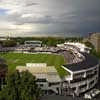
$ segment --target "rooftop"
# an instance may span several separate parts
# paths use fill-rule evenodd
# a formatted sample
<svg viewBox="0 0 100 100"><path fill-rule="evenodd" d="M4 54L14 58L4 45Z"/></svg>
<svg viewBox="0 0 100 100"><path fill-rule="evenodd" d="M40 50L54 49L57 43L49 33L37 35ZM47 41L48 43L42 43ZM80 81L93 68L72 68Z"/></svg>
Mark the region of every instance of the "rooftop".
<svg viewBox="0 0 100 100"><path fill-rule="evenodd" d="M72 64L63 65L63 66L72 71L78 71L87 69L91 68L95 66L99 63L99 60L95 57L91 55L84 53L82 54L85 56L85 60L84 60L81 62L76 63Z"/></svg>
<svg viewBox="0 0 100 100"><path fill-rule="evenodd" d="M44 64L40 63L39 64L37 63L38 64L35 63L34 62L32 67L32 63L30 63L31 67L23 66L17 66L16 69L20 72L24 71L28 71L34 75L34 77L35 75L38 80L38 78L41 79L47 79L49 83L50 82L59 82L60 80L60 78L57 72L57 71L54 66L45 66L46 64L42 63ZM34 66L34 65L38 65L38 66ZM29 63L28 64L29 66ZM27 64L26 63L26 65L27 65ZM39 65L40 65L41 66L39 66ZM44 65L44 66L43 66L43 65Z"/></svg>
<svg viewBox="0 0 100 100"><path fill-rule="evenodd" d="M100 33L94 33L90 36L93 38L100 38Z"/></svg>
<svg viewBox="0 0 100 100"><path fill-rule="evenodd" d="M25 41L25 43L42 43L42 41L37 41L39 40L35 41Z"/></svg>

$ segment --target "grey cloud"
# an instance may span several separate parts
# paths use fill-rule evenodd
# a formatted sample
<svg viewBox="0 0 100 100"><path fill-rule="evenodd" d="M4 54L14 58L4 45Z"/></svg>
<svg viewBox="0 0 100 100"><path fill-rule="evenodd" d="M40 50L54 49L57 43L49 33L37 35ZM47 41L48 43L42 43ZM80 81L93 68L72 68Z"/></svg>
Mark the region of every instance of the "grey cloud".
<svg viewBox="0 0 100 100"><path fill-rule="evenodd" d="M68 33L74 33L72 34L79 33L83 34L90 32L100 31L100 27L99 29L100 23L100 9L99 4L100 6L100 0L33 0L25 0L19 5L23 8L19 9L19 12L8 15L5 16L4 19L17 25L30 24L40 24L44 26L44 25L47 27L42 27L42 28L37 30L36 33L40 33L40 34L44 33L51 34L56 33L54 34L63 33L62 35L64 35ZM33 16L26 17L22 18L23 13L24 14L33 14ZM31 33L35 34L32 30ZM18 5L18 2L17 3Z"/></svg>
<svg viewBox="0 0 100 100"><path fill-rule="evenodd" d="M29 3L25 4L25 6L29 6L40 5L37 3Z"/></svg>

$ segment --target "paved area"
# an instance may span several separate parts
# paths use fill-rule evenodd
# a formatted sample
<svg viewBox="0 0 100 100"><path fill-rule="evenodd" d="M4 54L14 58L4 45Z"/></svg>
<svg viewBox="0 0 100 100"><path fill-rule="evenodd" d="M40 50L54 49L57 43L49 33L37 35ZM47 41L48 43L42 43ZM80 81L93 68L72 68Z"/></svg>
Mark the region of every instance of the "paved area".
<svg viewBox="0 0 100 100"><path fill-rule="evenodd" d="M85 100L85 99L81 97L77 97L73 98L72 96L65 96L55 95L51 95L49 96L45 96L40 99L43 100ZM100 100L100 95L95 98L91 99L92 100Z"/></svg>
<svg viewBox="0 0 100 100"><path fill-rule="evenodd" d="M40 100L73 100L72 97L67 96L69 97L56 95L52 95L50 96L46 96L42 97L42 99Z"/></svg>
<svg viewBox="0 0 100 100"><path fill-rule="evenodd" d="M71 96L64 96L56 95L52 95L50 96L46 96L42 97L42 99L40 100L85 100L83 99L78 97L74 98Z"/></svg>

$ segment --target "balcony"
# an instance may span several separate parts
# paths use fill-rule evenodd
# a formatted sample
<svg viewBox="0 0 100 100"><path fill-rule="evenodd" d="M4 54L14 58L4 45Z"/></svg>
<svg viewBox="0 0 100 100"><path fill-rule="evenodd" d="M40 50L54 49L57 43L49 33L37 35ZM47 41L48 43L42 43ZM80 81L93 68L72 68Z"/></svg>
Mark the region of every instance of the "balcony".
<svg viewBox="0 0 100 100"><path fill-rule="evenodd" d="M80 86L86 84L87 84L87 83L86 79L85 81L82 81L74 83L70 83L70 87L72 87L70 88Z"/></svg>
<svg viewBox="0 0 100 100"><path fill-rule="evenodd" d="M89 83L94 80L96 79L97 75L96 75L91 78L83 80L78 82L70 83L70 87L73 88L71 87L75 87Z"/></svg>
<svg viewBox="0 0 100 100"><path fill-rule="evenodd" d="M85 73L81 72L83 73L77 74L75 74L73 75L73 79L83 78L85 75L86 77Z"/></svg>
<svg viewBox="0 0 100 100"><path fill-rule="evenodd" d="M72 79L71 75L67 75L65 78L65 80L72 80Z"/></svg>
<svg viewBox="0 0 100 100"><path fill-rule="evenodd" d="M80 93L85 92L87 89L87 87L80 89Z"/></svg>
<svg viewBox="0 0 100 100"><path fill-rule="evenodd" d="M91 78L87 79L88 82L92 81L96 79L97 75L95 75Z"/></svg>

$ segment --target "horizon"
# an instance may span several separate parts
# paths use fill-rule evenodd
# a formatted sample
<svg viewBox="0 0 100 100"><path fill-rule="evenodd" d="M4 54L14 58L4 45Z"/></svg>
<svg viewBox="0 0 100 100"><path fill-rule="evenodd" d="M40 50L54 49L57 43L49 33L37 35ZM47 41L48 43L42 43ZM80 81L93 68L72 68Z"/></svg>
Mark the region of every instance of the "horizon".
<svg viewBox="0 0 100 100"><path fill-rule="evenodd" d="M9 32L12 37L30 37L34 36L39 37L43 36L46 37L50 36L53 37L57 36L62 37L72 37L79 36L79 37L83 36L83 37L88 35L88 33L95 32L100 32L100 11L99 7L100 1L98 0L83 0L85 1L77 0L41 0L22 0L24 1L18 0L0 0L0 36L8 36Z"/></svg>
<svg viewBox="0 0 100 100"><path fill-rule="evenodd" d="M65 34L52 34L54 35L48 34L40 34L36 35L38 34L34 35L36 34L31 35L25 34L27 35L10 35L12 34L1 35L0 38L4 37L4 38L8 37L13 38L22 37L20 38L30 37L28 38L33 37L39 38L37 37L41 38L39 37L45 37L43 38L48 37L56 37L61 38L65 38L69 37L67 38L74 37L72 38L76 37L79 38L83 37L87 37L88 35L88 34L84 36L83 36L78 33L73 34L71 33L66 33L68 34L63 35Z"/></svg>

